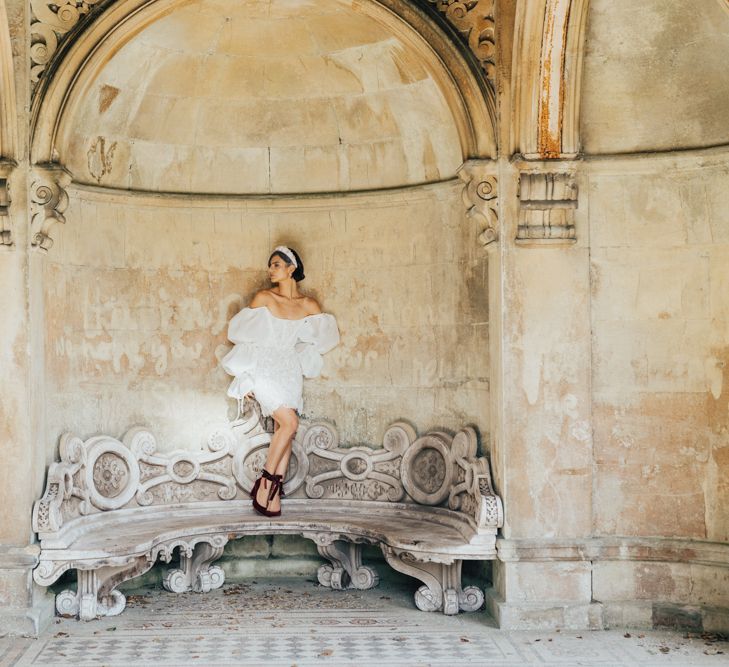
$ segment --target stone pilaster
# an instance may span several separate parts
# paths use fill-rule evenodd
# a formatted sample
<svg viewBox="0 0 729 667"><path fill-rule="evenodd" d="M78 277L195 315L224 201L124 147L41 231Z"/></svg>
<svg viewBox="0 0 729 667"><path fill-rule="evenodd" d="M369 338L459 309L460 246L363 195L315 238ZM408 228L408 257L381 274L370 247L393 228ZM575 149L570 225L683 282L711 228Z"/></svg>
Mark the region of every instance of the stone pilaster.
<svg viewBox="0 0 729 667"><path fill-rule="evenodd" d="M541 559L538 547L524 555L517 546L526 541L533 546L543 540L579 540L589 538L592 531L592 457L589 251L585 243L585 206L579 206L580 176L577 163L544 161L502 160L499 173L499 239L489 254L492 423L492 457L497 492L503 497L506 517L493 584L486 603L503 628L601 627L602 608L592 602L591 562L561 559L558 552Z"/></svg>

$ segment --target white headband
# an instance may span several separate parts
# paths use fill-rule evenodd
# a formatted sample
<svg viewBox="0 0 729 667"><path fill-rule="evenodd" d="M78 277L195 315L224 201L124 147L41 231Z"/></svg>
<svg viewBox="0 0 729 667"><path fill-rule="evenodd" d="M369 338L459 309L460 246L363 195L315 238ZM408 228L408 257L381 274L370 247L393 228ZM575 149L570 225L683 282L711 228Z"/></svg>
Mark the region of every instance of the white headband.
<svg viewBox="0 0 729 667"><path fill-rule="evenodd" d="M273 252L278 252L283 253L286 257L290 259L295 268L298 268L298 263L295 257L292 252L288 247L284 246L277 246Z"/></svg>

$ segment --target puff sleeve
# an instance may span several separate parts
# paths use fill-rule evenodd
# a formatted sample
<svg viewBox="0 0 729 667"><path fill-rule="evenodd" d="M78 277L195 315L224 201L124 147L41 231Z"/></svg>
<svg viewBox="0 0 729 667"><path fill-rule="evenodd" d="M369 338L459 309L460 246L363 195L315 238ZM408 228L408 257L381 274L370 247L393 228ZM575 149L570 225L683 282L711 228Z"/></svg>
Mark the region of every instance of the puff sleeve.
<svg viewBox="0 0 729 667"><path fill-rule="evenodd" d="M341 341L335 318L331 315L322 313L307 318L299 333L299 340L295 347L301 366L303 375L308 378L318 377L323 367L322 355L334 348Z"/></svg>
<svg viewBox="0 0 729 667"><path fill-rule="evenodd" d="M228 389L228 395L235 398L241 398L254 389L254 376L259 354L259 345L265 343L270 335L270 322L266 317L264 309L244 308L231 319L228 330L228 339L236 345L221 359L221 365L226 372L235 377Z"/></svg>

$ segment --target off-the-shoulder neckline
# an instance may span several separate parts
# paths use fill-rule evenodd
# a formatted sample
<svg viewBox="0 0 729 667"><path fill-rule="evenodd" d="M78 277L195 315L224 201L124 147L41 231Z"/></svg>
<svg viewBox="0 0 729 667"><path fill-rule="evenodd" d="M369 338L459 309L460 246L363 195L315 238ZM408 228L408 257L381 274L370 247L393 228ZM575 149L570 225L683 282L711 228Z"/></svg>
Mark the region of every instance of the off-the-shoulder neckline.
<svg viewBox="0 0 729 667"><path fill-rule="evenodd" d="M248 310L259 310L263 309L273 318L278 320L291 321L295 322L304 320L313 317L320 315L324 315L326 313L320 313L304 316L306 317L293 319L291 318L285 318L274 315L271 311L266 305L264 305L257 307L253 308L249 307Z"/></svg>

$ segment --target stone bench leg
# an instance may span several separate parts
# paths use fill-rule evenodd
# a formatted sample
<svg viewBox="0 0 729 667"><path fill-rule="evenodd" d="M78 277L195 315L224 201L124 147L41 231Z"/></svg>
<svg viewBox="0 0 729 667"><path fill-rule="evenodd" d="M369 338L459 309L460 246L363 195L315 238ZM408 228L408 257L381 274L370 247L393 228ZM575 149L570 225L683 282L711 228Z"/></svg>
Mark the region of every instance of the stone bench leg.
<svg viewBox="0 0 729 667"><path fill-rule="evenodd" d="M382 544L381 548L388 563L395 570L424 582L415 594L415 604L421 611L441 611L448 615L456 614L460 611L474 611L480 608L484 600L483 591L475 586L469 586L463 589L461 583L461 574L462 560L454 559L450 562L419 561L412 553Z"/></svg>
<svg viewBox="0 0 729 667"><path fill-rule="evenodd" d="M154 562L149 560L144 556L135 558L130 562L116 566L112 565L91 570L77 570L77 591L65 590L56 596L56 608L58 613L63 616L77 616L82 620L88 621L103 616L114 616L120 614L126 606L126 598L121 592L114 589L121 583L145 573L153 566Z"/></svg>
<svg viewBox="0 0 729 667"><path fill-rule="evenodd" d="M210 565L221 557L224 550L225 542L215 545L205 542L200 542L191 548L181 549L180 568L171 569L165 576L162 583L164 588L170 592L181 593L192 590L196 592L207 592L221 587L225 580L225 574L221 567Z"/></svg>
<svg viewBox="0 0 729 667"><path fill-rule="evenodd" d="M319 554L331 562L328 564L324 564L318 570L318 579L321 585L335 589L341 589L354 588L363 590L375 587L379 581L379 576L373 568L362 564L362 544L339 540L323 543L323 538L313 538L317 545Z"/></svg>

